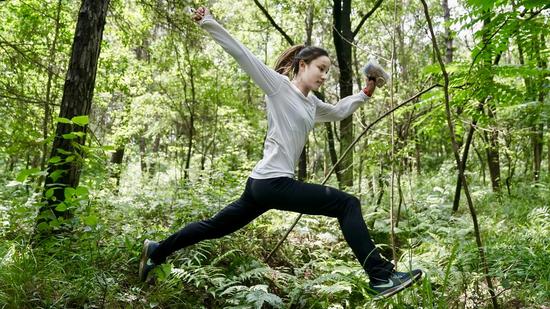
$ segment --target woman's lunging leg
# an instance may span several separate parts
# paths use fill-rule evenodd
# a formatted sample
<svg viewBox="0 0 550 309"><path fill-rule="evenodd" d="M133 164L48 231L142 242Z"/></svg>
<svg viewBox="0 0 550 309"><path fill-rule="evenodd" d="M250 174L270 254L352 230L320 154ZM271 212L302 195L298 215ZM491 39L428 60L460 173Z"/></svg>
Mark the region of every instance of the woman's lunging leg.
<svg viewBox="0 0 550 309"><path fill-rule="evenodd" d="M343 207L342 213L337 217L344 237L357 258L369 275L369 277L382 278L388 277L395 266L381 256L378 250L371 239L367 226L363 218L361 208L360 201L355 197L351 196L347 200Z"/></svg>
<svg viewBox="0 0 550 309"><path fill-rule="evenodd" d="M382 257L372 241L362 215L359 200L353 196L337 189L320 185L304 183L288 178L253 180L251 194L256 202L270 208L285 210L314 215L323 215L338 218L339 224L345 239L350 246L356 257L370 277L385 278L389 276L394 266Z"/></svg>
<svg viewBox="0 0 550 309"><path fill-rule="evenodd" d="M234 232L243 227L266 211L266 209L259 207L251 202L244 196L238 200L225 207L213 217L209 219L191 223L161 242L159 247L151 255L151 259L157 264L163 263L167 256L176 251L204 240L209 239L219 238Z"/></svg>

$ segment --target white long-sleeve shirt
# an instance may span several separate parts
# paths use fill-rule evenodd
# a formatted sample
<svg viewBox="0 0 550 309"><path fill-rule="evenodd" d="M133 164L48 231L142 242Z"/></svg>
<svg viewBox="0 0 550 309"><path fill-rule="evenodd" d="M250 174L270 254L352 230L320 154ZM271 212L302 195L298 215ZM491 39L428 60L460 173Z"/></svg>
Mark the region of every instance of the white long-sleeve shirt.
<svg viewBox="0 0 550 309"><path fill-rule="evenodd" d="M325 103L319 100L311 91L307 97L285 76L274 71L253 55L248 49L235 39L214 19L209 14L200 21L201 27L209 33L217 43L237 61L240 66L262 90L265 94L268 125L267 136L264 143L263 158L255 165L250 177L257 179L265 179L279 177L294 177L294 171L306 141L308 135L316 122L340 121L349 116L370 98L362 91L356 94L344 98L334 105Z"/></svg>

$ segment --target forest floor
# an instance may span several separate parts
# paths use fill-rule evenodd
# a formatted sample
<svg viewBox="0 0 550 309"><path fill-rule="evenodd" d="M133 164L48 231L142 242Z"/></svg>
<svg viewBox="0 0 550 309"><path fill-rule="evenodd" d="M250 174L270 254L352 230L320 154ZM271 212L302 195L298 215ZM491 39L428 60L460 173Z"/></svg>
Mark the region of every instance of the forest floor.
<svg viewBox="0 0 550 309"><path fill-rule="evenodd" d="M282 247L268 264L263 261L292 221L294 214L277 211L270 211L238 232L220 239L205 241L179 251L155 271L155 281L149 284L141 283L137 275L139 256L144 238L160 240L190 222L207 218L240 195L246 178L241 175L214 175L207 179L182 186L167 178L144 179L138 183L123 182L118 195L111 183L95 186L77 209L71 232L48 238L39 242L31 242L38 196L22 186L3 179L0 208L0 308L382 308L490 308L491 304L473 235L472 220L463 201L457 214L451 215L454 178L441 173L423 175L422 180L403 178L404 199L399 224L396 228L400 270L422 268L427 274L422 282L390 299L374 302L368 292L368 280L343 239L335 219L309 216L303 218ZM503 192L500 196L489 192L489 185L475 181L471 186L491 274L501 308L550 308L550 183L547 179L538 183L528 181L513 183L511 193ZM386 256L391 257L388 201L375 205L376 196L356 191L363 203L363 212L373 238Z"/></svg>

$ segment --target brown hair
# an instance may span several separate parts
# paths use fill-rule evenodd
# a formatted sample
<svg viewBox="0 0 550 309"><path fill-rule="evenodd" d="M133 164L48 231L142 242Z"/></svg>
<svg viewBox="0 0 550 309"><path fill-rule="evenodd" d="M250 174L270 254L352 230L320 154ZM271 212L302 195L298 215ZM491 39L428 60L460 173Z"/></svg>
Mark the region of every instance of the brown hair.
<svg viewBox="0 0 550 309"><path fill-rule="evenodd" d="M283 52L279 57L276 62L275 67L275 71L286 76L290 77L294 76L298 73L299 69L299 63L301 59L307 64L319 57L324 56L328 56L328 52L320 47L300 45L294 45Z"/></svg>

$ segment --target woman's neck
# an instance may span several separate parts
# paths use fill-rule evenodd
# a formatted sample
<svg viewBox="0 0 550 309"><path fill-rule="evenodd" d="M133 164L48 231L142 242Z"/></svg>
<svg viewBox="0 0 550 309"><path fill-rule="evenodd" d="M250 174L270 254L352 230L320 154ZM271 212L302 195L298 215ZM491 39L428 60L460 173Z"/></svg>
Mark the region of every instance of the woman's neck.
<svg viewBox="0 0 550 309"><path fill-rule="evenodd" d="M307 88L304 83L301 82L297 79L293 79L292 82L300 91L306 98L311 90Z"/></svg>

